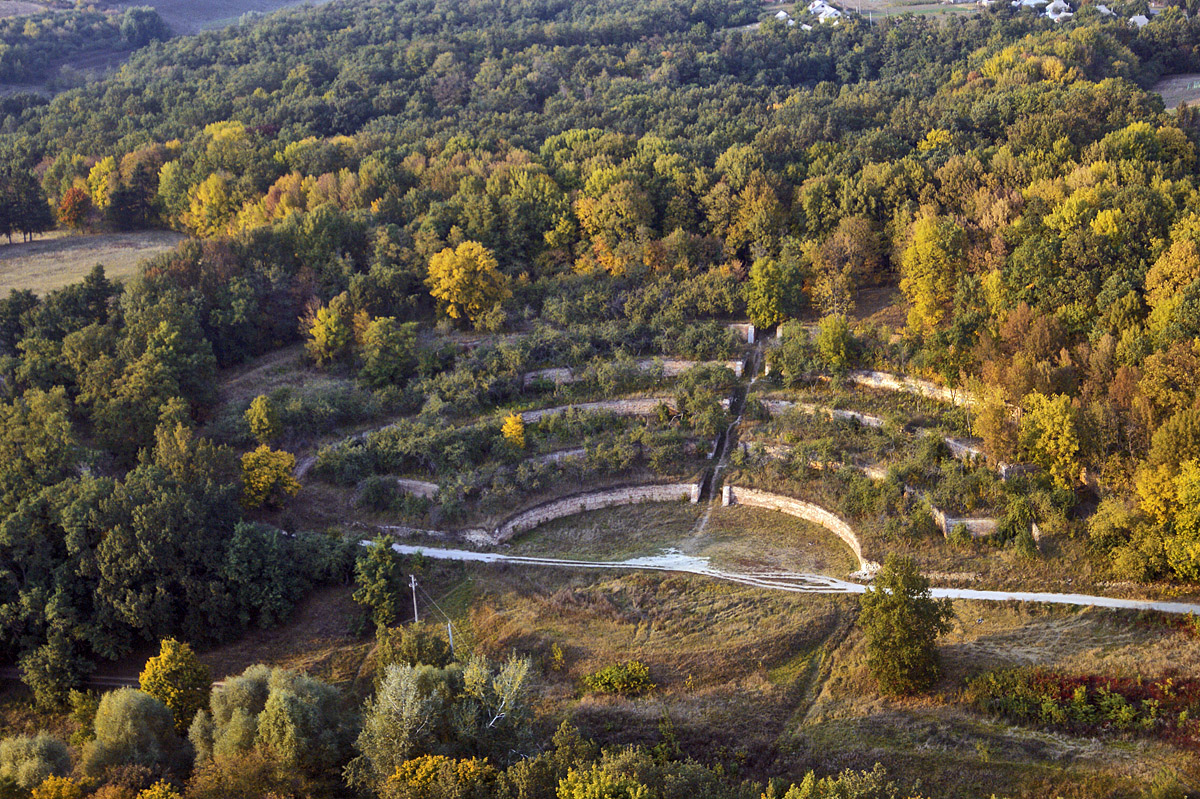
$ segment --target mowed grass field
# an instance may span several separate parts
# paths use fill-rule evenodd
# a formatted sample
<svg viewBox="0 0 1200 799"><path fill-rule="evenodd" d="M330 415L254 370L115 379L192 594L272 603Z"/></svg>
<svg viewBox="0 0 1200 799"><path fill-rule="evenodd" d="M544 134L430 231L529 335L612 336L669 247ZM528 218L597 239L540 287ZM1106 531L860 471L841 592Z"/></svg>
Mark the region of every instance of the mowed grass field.
<svg viewBox="0 0 1200 799"><path fill-rule="evenodd" d="M1151 89L1163 97L1165 107L1169 110L1177 108L1183 102L1193 105L1200 101L1200 73L1188 73L1165 77L1156 83Z"/></svg>
<svg viewBox="0 0 1200 799"><path fill-rule="evenodd" d="M15 241L10 244L0 239L0 296L7 296L12 289L29 289L40 295L79 281L97 264L104 265L108 278L123 281L135 275L142 262L158 254L172 250L185 236L164 230L143 232L72 236L54 234L28 242Z"/></svg>
<svg viewBox="0 0 1200 799"><path fill-rule="evenodd" d="M19 16L42 13L51 10L46 6L37 3L27 2L24 0L0 0L0 18Z"/></svg>

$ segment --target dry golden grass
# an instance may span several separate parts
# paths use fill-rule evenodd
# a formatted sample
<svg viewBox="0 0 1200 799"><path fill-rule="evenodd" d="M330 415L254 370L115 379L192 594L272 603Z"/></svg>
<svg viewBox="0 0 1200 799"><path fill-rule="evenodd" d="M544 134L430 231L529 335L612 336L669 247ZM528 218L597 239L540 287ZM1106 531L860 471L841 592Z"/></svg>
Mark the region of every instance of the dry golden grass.
<svg viewBox="0 0 1200 799"><path fill-rule="evenodd" d="M1085 673L1160 674L1177 657L1180 664L1195 663L1200 645L1190 633L1126 612L1003 603L955 602L956 626L939 644L944 676L931 696L902 700L879 697L865 667L865 640L855 629L832 656L830 668L808 715L796 731L797 745L825 769L869 767L874 760L882 761L892 774L921 780L928 796L975 797L997 794L1014 797L1138 796L1165 768L1193 782L1200 770L1195 754L1145 739L1089 739L1012 726L983 718L965 705L959 691L970 676L993 668L1032 664Z"/></svg>
<svg viewBox="0 0 1200 799"><path fill-rule="evenodd" d="M47 731L63 740L67 739L75 730L76 726L67 712L60 710L49 710L38 708L34 702L32 694L21 683L11 680L0 681L0 739L17 735L33 735L40 731Z"/></svg>
<svg viewBox="0 0 1200 799"><path fill-rule="evenodd" d="M25 2L22 0L0 0L0 18L14 17L27 15L43 13L51 9L46 6L37 3Z"/></svg>
<svg viewBox="0 0 1200 799"><path fill-rule="evenodd" d="M276 350L223 373L219 390L221 403L245 404L260 394L268 394L277 389L286 387L302 389L324 381L337 380L304 365L303 358L304 347L301 343Z"/></svg>
<svg viewBox="0 0 1200 799"><path fill-rule="evenodd" d="M482 650L498 656L512 648L533 656L545 673L539 704L543 713L556 720L566 713L588 734L609 742L656 742L659 722L669 715L686 750L711 758L731 757L751 760L768 755L800 703L810 660L843 623L846 598L762 592L694 577L636 573L595 575L555 569L536 570L499 567L471 567L471 605L460 625ZM580 678L604 666L629 659L645 661L658 688L648 697L636 699L582 695ZM562 671L555 671L551 651L556 644L565 655Z"/></svg>
<svg viewBox="0 0 1200 799"><path fill-rule="evenodd" d="M781 570L844 577L858 568L857 559L846 545L832 533L820 526L776 511L740 506L716 507L705 528L697 532L680 546L684 552L709 557L715 567L734 571Z"/></svg>
<svg viewBox="0 0 1200 799"><path fill-rule="evenodd" d="M540 526L514 539L509 547L512 554L599 560L622 560L633 557L658 554L665 548L678 546L689 534L703 512L703 506L684 502L655 502L622 507L609 508L563 518Z"/></svg>
<svg viewBox="0 0 1200 799"><path fill-rule="evenodd" d="M1179 106L1182 101L1192 105L1200 100L1200 73L1187 73L1168 76L1160 80L1152 87L1152 91L1159 93L1162 97L1166 108L1171 110Z"/></svg>
<svg viewBox="0 0 1200 799"><path fill-rule="evenodd" d="M29 289L40 295L79 281L97 264L103 265L110 279L124 281L136 275L142 262L158 254L172 250L184 238L181 234L164 231L142 231L144 232L72 236L53 234L28 242L0 243L0 296L7 296L12 289Z"/></svg>
<svg viewBox="0 0 1200 799"><path fill-rule="evenodd" d="M715 568L735 571L782 570L843 576L857 569L857 562L847 546L824 528L774 511L737 506L725 507L679 503L643 503L580 514L545 524L513 540L510 552L516 554L599 560L621 560L633 557L661 554L665 549L676 549L687 555L709 558Z"/></svg>
<svg viewBox="0 0 1200 799"><path fill-rule="evenodd" d="M239 674L249 666L259 663L302 671L332 683L353 684L359 677L366 657L374 643L373 638L354 635L352 631L361 611L351 598L353 588L336 586L315 590L294 610L292 616L284 625L266 630L258 629L252 630L234 642L200 653L199 658L210 666L214 681Z"/></svg>
<svg viewBox="0 0 1200 799"><path fill-rule="evenodd" d="M685 754L738 768L744 777L797 779L810 767L825 773L882 763L900 784L921 783L921 795L936 797L1134 797L1168 770L1194 783L1200 774L1195 755L1158 742L1136 739L1088 739L1015 727L982 717L965 704L960 690L970 676L999 666L1035 663L1067 670L1118 674L1153 673L1200 662L1200 641L1177 625L1127 612L958 601L955 628L941 641L944 677L929 696L904 700L879 697L864 667L865 642L854 626L856 600L851 597L776 593L689 576L432 562L410 565L419 577L422 617L440 623L452 617L460 654L474 650L499 659L513 650L533 658L538 672L533 699L542 732L548 733L568 716L587 735L607 743L658 743L661 723L668 718ZM202 654L217 676L236 673L256 661L298 669L362 689L371 685L370 641L347 633L356 612L347 587L319 590L280 630L253 632L237 643ZM647 663L657 687L649 696L635 699L586 695L581 677L606 665L635 658ZM556 645L564 653L560 668L552 655Z"/></svg>
<svg viewBox="0 0 1200 799"><path fill-rule="evenodd" d="M981 671L1012 666L1049 666L1070 672L1128 677L1194 673L1196 664L1200 664L1200 639L1172 617L1088 607L961 601L955 603L956 617L952 631L939 642L947 684L958 684Z"/></svg>
<svg viewBox="0 0 1200 799"><path fill-rule="evenodd" d="M865 669L864 639L852 627L854 598L776 594L689 577L648 574L611 575L550 569L459 565L445 575L443 608L456 617L461 636L495 657L513 649L532 656L545 674L538 691L538 707L549 728L566 714L589 735L610 743L657 743L660 721L669 718L686 752L703 760L739 764L748 776L798 778L809 767L825 772L883 764L894 778L909 786L920 779L923 795L952 797L1137 796L1166 768L1188 777L1196 772L1196 756L1165 744L1139 739L1092 740L1013 727L980 717L958 695L968 675L1007 664L1035 662L1067 669L1123 671L1144 664L1157 668L1173 658L1194 663L1199 645L1189 634L1127 613L986 603L957 603L960 621L942 645L946 676L932 695L907 701L879 697ZM630 699L584 695L579 684L583 674L632 657L647 663L658 688L648 698ZM554 671L553 645L565 653L562 671ZM440 579L430 572L425 585Z"/></svg>

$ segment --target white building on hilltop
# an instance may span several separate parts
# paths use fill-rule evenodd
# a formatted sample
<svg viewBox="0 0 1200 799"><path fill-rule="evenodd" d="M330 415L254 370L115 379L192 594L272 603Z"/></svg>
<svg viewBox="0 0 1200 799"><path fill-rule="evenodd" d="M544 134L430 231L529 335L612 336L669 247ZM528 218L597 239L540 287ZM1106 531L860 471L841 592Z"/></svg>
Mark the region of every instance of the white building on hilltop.
<svg viewBox="0 0 1200 799"><path fill-rule="evenodd" d="M1063 0L1055 0L1046 7L1045 16L1049 18L1056 23L1073 16L1073 9Z"/></svg>
<svg viewBox="0 0 1200 799"><path fill-rule="evenodd" d="M838 24L842 15L841 11L829 4L823 0L813 0L807 7L808 12L817 16L821 23L829 22L833 24Z"/></svg>

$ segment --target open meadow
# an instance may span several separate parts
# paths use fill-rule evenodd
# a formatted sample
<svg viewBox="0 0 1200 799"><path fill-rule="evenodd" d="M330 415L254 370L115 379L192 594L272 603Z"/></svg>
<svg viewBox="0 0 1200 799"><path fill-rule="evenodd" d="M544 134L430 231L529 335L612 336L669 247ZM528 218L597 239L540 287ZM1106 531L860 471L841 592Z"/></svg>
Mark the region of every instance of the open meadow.
<svg viewBox="0 0 1200 799"><path fill-rule="evenodd" d="M117 233L79 236L61 235L46 236L27 242L0 243L0 295L6 295L13 289L29 289L40 295L79 281L98 264L104 266L107 278L122 282L137 274L139 266L147 259L173 249L184 238L181 234L164 231L143 231L134 233Z"/></svg>

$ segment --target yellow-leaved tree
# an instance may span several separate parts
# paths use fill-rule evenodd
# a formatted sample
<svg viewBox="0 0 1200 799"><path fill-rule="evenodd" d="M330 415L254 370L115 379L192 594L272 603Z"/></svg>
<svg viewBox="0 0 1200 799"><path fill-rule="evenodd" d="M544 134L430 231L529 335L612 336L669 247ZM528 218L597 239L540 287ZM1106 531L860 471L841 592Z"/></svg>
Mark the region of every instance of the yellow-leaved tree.
<svg viewBox="0 0 1200 799"><path fill-rule="evenodd" d="M207 706L212 682L209 667L200 662L188 644L171 638L162 640L159 655L148 660L139 678L139 686L142 691L163 703L173 714L177 733L186 734L197 712Z"/></svg>
<svg viewBox="0 0 1200 799"><path fill-rule="evenodd" d="M1045 395L1035 391L1024 397L1025 412L1021 420L1020 429L1021 444L1034 460L1045 469L1059 488L1069 489L1078 484L1082 465L1080 437L1078 427L1078 414L1069 396L1060 394Z"/></svg>
<svg viewBox="0 0 1200 799"><path fill-rule="evenodd" d="M936 216L924 216L914 223L911 242L902 255L900 287L910 303L908 323L913 330L930 330L938 327L945 317L957 281L965 266L965 233L952 218Z"/></svg>
<svg viewBox="0 0 1200 799"><path fill-rule="evenodd" d="M30 792L31 799L81 799L83 793L80 784L71 778L66 777L50 776Z"/></svg>
<svg viewBox="0 0 1200 799"><path fill-rule="evenodd" d="M327 366L335 362L351 359L355 349L370 322L368 313L354 309L352 300L346 291L330 299L328 305L310 307L302 321L309 337L305 346L308 354L319 366Z"/></svg>
<svg viewBox="0 0 1200 799"><path fill-rule="evenodd" d="M277 411L275 405L267 395L259 395L252 402L244 414L244 418L252 434L261 444L265 445L279 437L281 430Z"/></svg>
<svg viewBox="0 0 1200 799"><path fill-rule="evenodd" d="M182 799L181 795L172 788L170 783L163 780L159 780L147 788L137 794L136 799Z"/></svg>
<svg viewBox="0 0 1200 799"><path fill-rule="evenodd" d="M450 319L468 321L473 324L511 295L508 278L500 272L495 256L478 242L466 241L453 248L445 248L430 259L427 282L432 296L437 299Z"/></svg>
<svg viewBox="0 0 1200 799"><path fill-rule="evenodd" d="M506 416L501 432L504 439L518 449L524 449L526 444L525 433L525 427L523 419L520 414L514 413Z"/></svg>
<svg viewBox="0 0 1200 799"><path fill-rule="evenodd" d="M183 224L195 235L201 237L210 237L217 236L226 232L235 218L241 203L230 180L231 176L224 173L214 173L188 191L188 206L182 217Z"/></svg>
<svg viewBox="0 0 1200 799"><path fill-rule="evenodd" d="M497 771L484 759L454 759L441 755L423 755L401 763L394 774L388 778L381 794L388 799L437 799L451 795L462 796L487 795L497 779Z"/></svg>
<svg viewBox="0 0 1200 799"><path fill-rule="evenodd" d="M294 496L300 490L300 484L293 476L295 465L295 456L285 451L274 451L264 444L241 458L243 483L243 492L242 503L247 508L257 508L265 505L276 507L285 499Z"/></svg>

